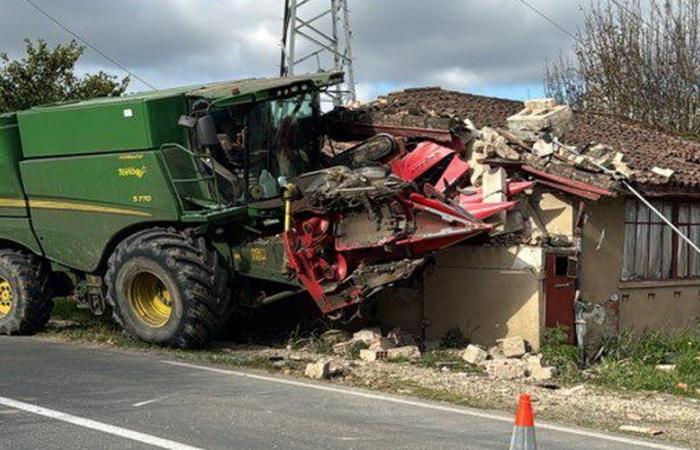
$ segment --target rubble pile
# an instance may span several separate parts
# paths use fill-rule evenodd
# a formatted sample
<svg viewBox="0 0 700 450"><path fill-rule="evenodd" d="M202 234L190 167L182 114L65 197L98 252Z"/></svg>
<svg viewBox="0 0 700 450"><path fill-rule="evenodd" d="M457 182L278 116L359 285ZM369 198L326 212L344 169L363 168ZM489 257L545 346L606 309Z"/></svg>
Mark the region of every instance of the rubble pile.
<svg viewBox="0 0 700 450"><path fill-rule="evenodd" d="M555 368L542 365L543 355L528 353L525 340L518 336L499 340L497 345L488 350L476 345L469 345L461 354L462 359L469 364L482 368L490 378L511 380L520 379L530 379L534 381L544 381L551 380L555 374Z"/></svg>
<svg viewBox="0 0 700 450"><path fill-rule="evenodd" d="M700 143L680 138L619 118L591 112L572 111L567 106L557 105L549 99L521 102L466 94L435 88L422 88L393 93L353 110L343 110L335 113L333 120L375 125L414 127L448 130L463 139L465 127L474 133L464 152L465 159L476 160L469 155L473 148L480 149L479 141L492 141L494 132L506 138L508 146L519 153L519 158L502 145L488 146L490 163L509 161L531 166L545 172L613 191L619 187L617 174L626 177L650 189L675 187L700 188Z"/></svg>
<svg viewBox="0 0 700 450"><path fill-rule="evenodd" d="M340 356L349 356L352 349L359 343L364 344L364 348L359 351L359 358L364 361L371 362L385 360L412 360L419 359L423 354L418 346L416 339L410 334L405 332L399 328L393 329L385 337L381 332L380 328L362 329L353 334L352 338L346 341L337 343L333 347L333 352Z"/></svg>
<svg viewBox="0 0 700 450"><path fill-rule="evenodd" d="M341 362L356 358L365 363L376 363L396 361L415 362L423 358L422 345L414 336L396 327L384 336L379 328L365 328L350 336L343 334L334 334L330 337L325 335L321 339L331 339L333 357L324 357L307 365L304 373L306 377L317 379L330 378L346 372L350 369ZM539 382L550 380L556 375L554 368L543 365L541 354L529 352L527 342L522 337L512 337L499 340L496 345L487 350L477 345L468 345L464 350L446 350L455 355L455 359L459 358L469 365L482 370L491 379L528 381ZM449 367L450 363L445 362L445 367Z"/></svg>

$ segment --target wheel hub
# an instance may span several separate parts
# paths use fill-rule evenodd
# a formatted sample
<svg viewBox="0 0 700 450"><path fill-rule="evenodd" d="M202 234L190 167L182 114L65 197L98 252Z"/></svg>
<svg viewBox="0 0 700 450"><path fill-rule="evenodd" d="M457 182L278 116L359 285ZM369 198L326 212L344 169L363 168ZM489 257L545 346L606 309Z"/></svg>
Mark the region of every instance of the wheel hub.
<svg viewBox="0 0 700 450"><path fill-rule="evenodd" d="M13 302L13 295L11 287L8 281L0 277L0 318L4 317L9 314L12 308Z"/></svg>
<svg viewBox="0 0 700 450"><path fill-rule="evenodd" d="M159 277L149 272L144 272L135 276L130 286L129 293L129 301L132 308L138 318L147 325L154 328L159 328L165 326L172 314L172 303L170 294L165 285Z"/></svg>

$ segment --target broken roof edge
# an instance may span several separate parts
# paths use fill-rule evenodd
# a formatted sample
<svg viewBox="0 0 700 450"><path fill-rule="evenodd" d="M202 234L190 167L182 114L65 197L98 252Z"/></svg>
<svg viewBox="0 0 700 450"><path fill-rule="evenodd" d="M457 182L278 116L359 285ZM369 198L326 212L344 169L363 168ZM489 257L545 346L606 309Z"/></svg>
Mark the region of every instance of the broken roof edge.
<svg viewBox="0 0 700 450"><path fill-rule="evenodd" d="M620 153L634 174L629 180L633 185L652 189L656 192L666 191L671 195L681 192L700 192L700 142L689 137L647 125L635 120L600 111L577 109L573 111L572 130L563 136L563 141L580 149L587 148L600 144ZM525 109L525 103L521 101L459 92L438 87L406 89L384 95L357 109L369 115L366 119L376 124L389 122L400 118L404 124L425 122L433 125L437 121L428 122L429 118L468 118L479 128L486 127L497 128L505 126L508 118ZM581 179L607 178L599 186L615 191L614 182L607 176L590 172L580 172ZM550 170L577 177L558 164ZM673 171L673 176L660 176L658 168L667 173Z"/></svg>

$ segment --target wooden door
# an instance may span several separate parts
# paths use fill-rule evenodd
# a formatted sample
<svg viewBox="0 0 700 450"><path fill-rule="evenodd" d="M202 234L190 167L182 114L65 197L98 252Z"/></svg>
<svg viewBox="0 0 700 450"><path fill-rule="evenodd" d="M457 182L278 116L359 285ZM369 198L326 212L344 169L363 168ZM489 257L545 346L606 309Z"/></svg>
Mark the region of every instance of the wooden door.
<svg viewBox="0 0 700 450"><path fill-rule="evenodd" d="M575 343L575 317L574 306L576 287L575 271L570 266L569 254L548 253L546 258L545 295L545 303L546 313L545 324L547 328L554 328L561 327L566 329L568 333L570 343Z"/></svg>

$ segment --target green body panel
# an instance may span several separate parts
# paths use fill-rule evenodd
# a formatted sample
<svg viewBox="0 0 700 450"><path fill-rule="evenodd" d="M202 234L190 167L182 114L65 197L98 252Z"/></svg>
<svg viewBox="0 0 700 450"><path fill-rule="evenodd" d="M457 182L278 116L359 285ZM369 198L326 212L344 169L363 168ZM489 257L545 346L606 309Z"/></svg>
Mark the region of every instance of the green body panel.
<svg viewBox="0 0 700 450"><path fill-rule="evenodd" d="M16 122L16 116L12 115L4 115L0 117L0 217L27 217L26 205L23 203L24 197L19 171L19 162L21 158L21 146L18 129Z"/></svg>
<svg viewBox="0 0 700 450"><path fill-rule="evenodd" d="M14 114L0 115L0 239L18 243L47 258L56 266L95 274L118 241L137 230L156 225L179 224L209 235L218 251L237 268L248 276L292 284L285 271L284 248L279 237L230 250L243 242L250 228L275 220L282 226L282 207L261 208L242 205L232 206L211 196L212 177L203 175L201 154L194 155L190 148L187 129L178 125L179 116L188 114L193 102L203 100L214 110L232 105L293 97L304 92L314 92L342 81L342 73L323 73L296 77L234 81L133 94L125 96L43 106Z"/></svg>
<svg viewBox="0 0 700 450"><path fill-rule="evenodd" d="M124 152L157 148L166 143L184 143L186 134L183 128L177 126L177 120L186 110L184 95L170 95L172 96L128 97L98 101L90 101L47 107L40 107L18 113L24 158L50 157L83 154L111 152Z"/></svg>
<svg viewBox="0 0 700 450"><path fill-rule="evenodd" d="M42 255L42 251L36 238L31 228L30 219L28 218L12 217L0 217L0 241L7 241L21 245L32 251L38 255Z"/></svg>
<svg viewBox="0 0 700 450"><path fill-rule="evenodd" d="M48 259L87 272L92 272L97 268L112 240L125 229L151 222L176 222L181 218L175 197L158 151L135 152L43 159L23 161L20 165L35 231Z"/></svg>

